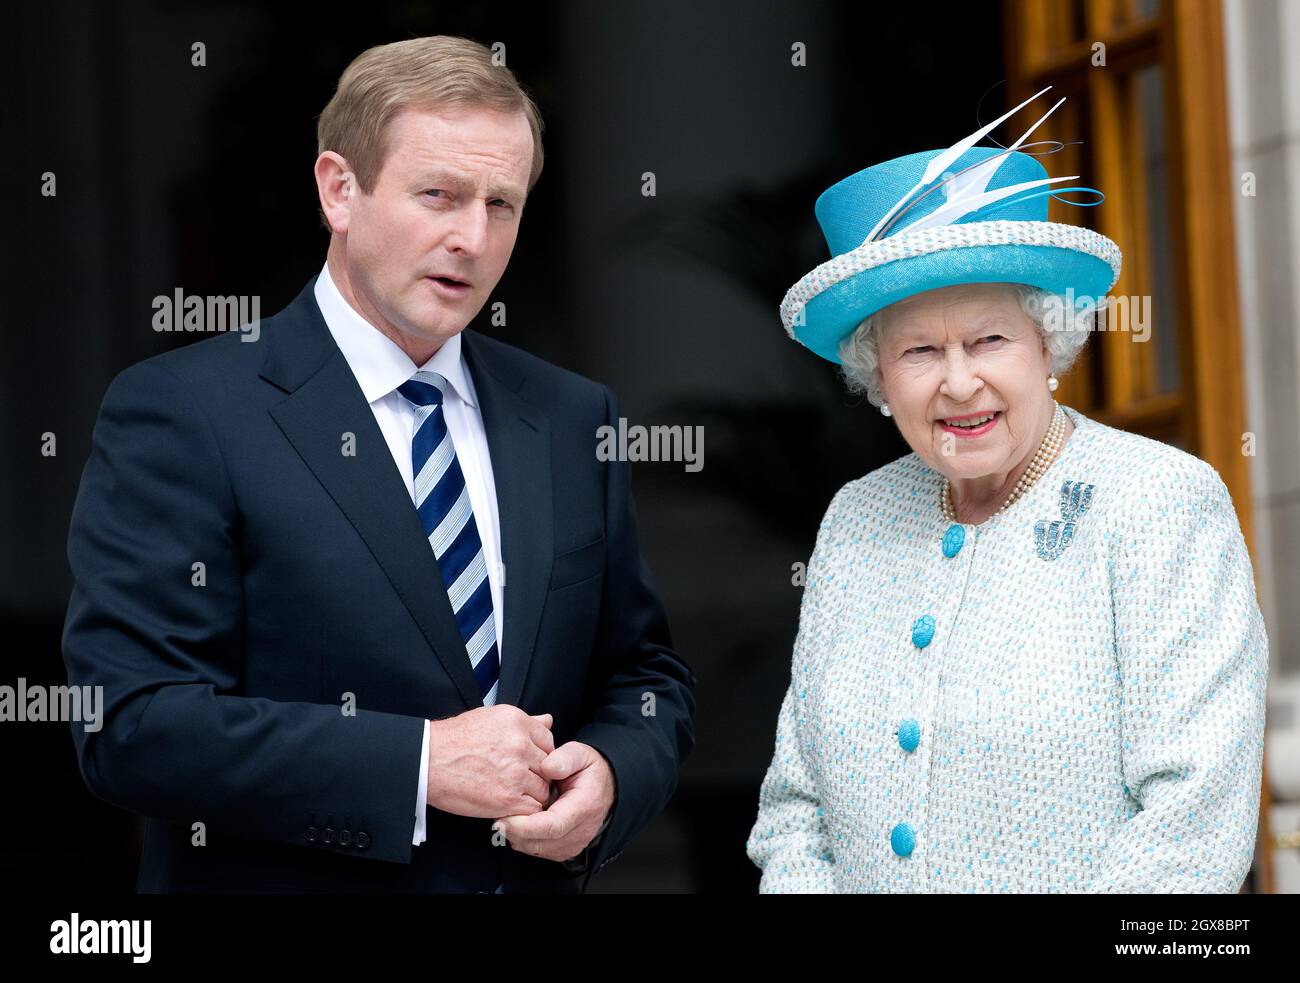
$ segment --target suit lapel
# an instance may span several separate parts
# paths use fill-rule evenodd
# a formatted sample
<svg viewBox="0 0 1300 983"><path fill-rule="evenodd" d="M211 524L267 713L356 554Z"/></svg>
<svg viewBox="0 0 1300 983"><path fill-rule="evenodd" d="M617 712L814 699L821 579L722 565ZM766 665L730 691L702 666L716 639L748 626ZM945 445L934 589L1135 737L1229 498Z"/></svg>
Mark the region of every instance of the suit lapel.
<svg viewBox="0 0 1300 983"><path fill-rule="evenodd" d="M483 703L434 557L404 483L371 410L342 353L337 349L314 299L314 278L292 304L264 327L269 350L260 375L290 395L270 410L275 422L366 543L470 709ZM342 451L345 433L355 434L355 456L345 456Z"/></svg>
<svg viewBox="0 0 1300 983"><path fill-rule="evenodd" d="M504 616L498 703L519 705L530 664L551 575L553 548L550 424L548 417L518 394L524 378L511 361L502 358L494 343L469 330L463 333L462 349L474 382L488 442L498 504L505 583L503 587Z"/></svg>

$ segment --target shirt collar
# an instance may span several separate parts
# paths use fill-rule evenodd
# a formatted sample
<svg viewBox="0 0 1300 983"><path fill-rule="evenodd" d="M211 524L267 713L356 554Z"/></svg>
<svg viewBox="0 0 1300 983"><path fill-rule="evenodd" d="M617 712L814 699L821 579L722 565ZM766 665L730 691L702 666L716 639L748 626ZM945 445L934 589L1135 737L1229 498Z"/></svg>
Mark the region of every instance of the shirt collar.
<svg viewBox="0 0 1300 983"><path fill-rule="evenodd" d="M345 300L331 276L326 262L317 279L314 290L315 297L327 327L357 380L367 401L371 403L383 397L411 378L417 370L432 370L447 379L456 395L471 406L477 407L475 392L466 370L459 332L448 339L430 359L418 367L402 349L365 319Z"/></svg>

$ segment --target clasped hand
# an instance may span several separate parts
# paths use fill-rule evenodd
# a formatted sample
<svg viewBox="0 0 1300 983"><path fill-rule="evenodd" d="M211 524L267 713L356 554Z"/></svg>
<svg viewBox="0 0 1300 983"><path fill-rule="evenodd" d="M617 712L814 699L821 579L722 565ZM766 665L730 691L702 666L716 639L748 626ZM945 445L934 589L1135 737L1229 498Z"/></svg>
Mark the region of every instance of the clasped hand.
<svg viewBox="0 0 1300 983"><path fill-rule="evenodd" d="M454 717L430 721L427 804L453 814L497 819L492 828L502 830L511 849L555 862L574 859L589 845L612 808L615 791L614 775L605 757L589 745L574 740L556 748L551 732L552 714L531 716L513 705L476 708Z"/></svg>

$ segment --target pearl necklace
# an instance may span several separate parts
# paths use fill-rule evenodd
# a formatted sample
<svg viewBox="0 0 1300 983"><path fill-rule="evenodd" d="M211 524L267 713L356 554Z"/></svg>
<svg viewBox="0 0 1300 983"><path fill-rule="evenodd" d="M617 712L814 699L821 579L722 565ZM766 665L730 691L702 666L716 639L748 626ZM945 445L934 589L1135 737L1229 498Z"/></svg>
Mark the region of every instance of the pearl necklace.
<svg viewBox="0 0 1300 983"><path fill-rule="evenodd" d="M1040 478L1055 459L1064 435L1066 421L1064 412L1057 401L1052 400L1055 408L1052 421L1039 447L1029 465L1021 476L1011 494L990 518L999 514L1011 506ZM945 477L941 497L941 505L945 516L951 523L957 521L951 498L951 482Z"/></svg>

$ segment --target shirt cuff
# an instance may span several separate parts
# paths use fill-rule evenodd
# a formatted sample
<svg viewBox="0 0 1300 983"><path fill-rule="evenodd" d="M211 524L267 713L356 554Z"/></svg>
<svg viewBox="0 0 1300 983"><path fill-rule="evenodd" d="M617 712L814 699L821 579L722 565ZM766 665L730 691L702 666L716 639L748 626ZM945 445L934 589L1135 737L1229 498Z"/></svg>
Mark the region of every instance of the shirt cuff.
<svg viewBox="0 0 1300 983"><path fill-rule="evenodd" d="M424 720L422 749L419 772L417 804L416 805L416 819L413 838L413 845L418 846L426 840L426 824L428 765L430 721Z"/></svg>

